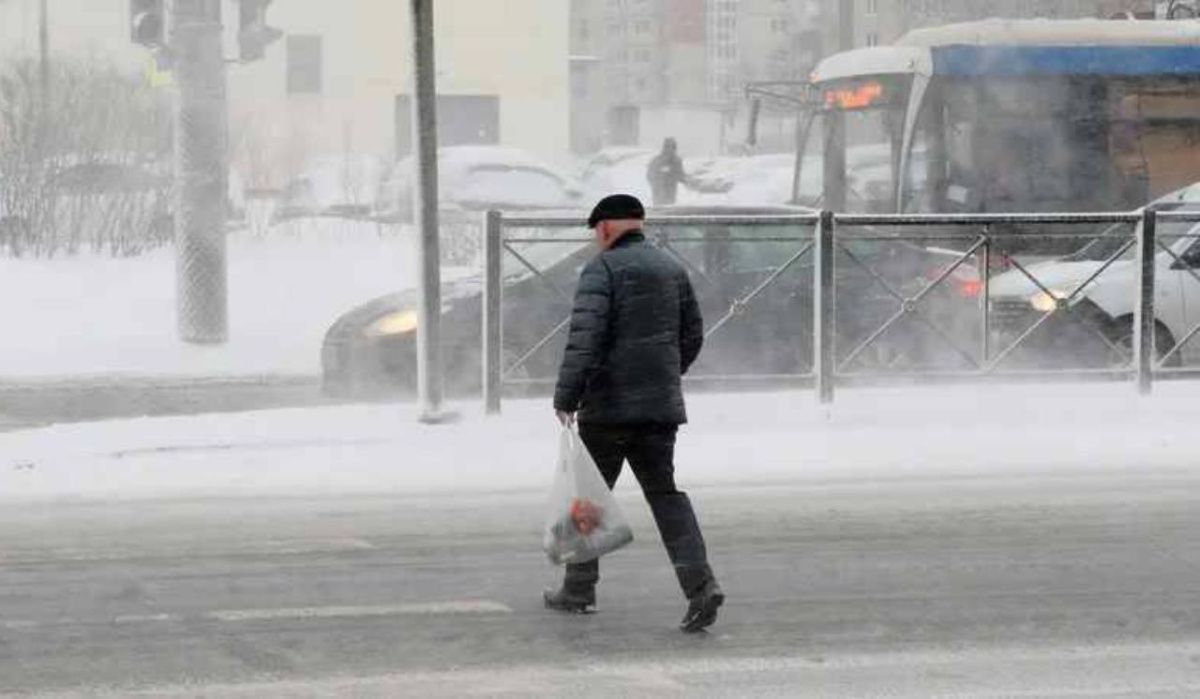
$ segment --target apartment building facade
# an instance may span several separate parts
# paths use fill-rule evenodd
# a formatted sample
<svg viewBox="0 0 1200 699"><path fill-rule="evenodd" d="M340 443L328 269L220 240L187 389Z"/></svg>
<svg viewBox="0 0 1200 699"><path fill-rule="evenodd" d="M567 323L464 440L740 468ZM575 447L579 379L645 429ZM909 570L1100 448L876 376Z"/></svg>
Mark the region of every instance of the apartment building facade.
<svg viewBox="0 0 1200 699"><path fill-rule="evenodd" d="M625 145L651 142L677 122L681 127L719 128L741 102L748 82L803 79L821 53L820 0L571 0L573 105L572 146L581 153L609 144ZM645 121L662 122L661 128L645 130Z"/></svg>

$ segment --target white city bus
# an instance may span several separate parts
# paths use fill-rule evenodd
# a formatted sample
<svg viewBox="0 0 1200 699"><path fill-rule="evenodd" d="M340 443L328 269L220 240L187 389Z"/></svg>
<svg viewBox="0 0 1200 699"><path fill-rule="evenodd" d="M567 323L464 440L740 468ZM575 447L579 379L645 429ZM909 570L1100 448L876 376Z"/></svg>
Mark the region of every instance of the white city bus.
<svg viewBox="0 0 1200 699"><path fill-rule="evenodd" d="M861 49L834 55L820 63L811 77L812 96L801 126L796 182L801 182L801 168L819 168L803 177L823 176L824 204L849 211L923 213L1045 211L1128 210L1200 178L1200 21L989 20L913 31L892 46ZM845 120L845 138L827 138L834 115ZM801 197L797 187L796 203L821 206L823 202ZM834 204L844 190L844 208Z"/></svg>

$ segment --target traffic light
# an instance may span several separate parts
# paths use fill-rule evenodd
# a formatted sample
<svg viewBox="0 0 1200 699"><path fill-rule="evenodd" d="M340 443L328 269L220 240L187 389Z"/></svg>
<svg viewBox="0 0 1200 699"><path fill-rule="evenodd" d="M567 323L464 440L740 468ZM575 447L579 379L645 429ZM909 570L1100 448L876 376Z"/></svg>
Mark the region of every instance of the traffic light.
<svg viewBox="0 0 1200 699"><path fill-rule="evenodd" d="M279 39L283 36L283 32L266 24L266 11L272 0L240 0L239 15L239 29L238 36L240 60L244 63L264 59L266 47Z"/></svg>
<svg viewBox="0 0 1200 699"><path fill-rule="evenodd" d="M165 13L164 0L130 0L130 16L131 38L133 43L152 48L162 47L165 43Z"/></svg>

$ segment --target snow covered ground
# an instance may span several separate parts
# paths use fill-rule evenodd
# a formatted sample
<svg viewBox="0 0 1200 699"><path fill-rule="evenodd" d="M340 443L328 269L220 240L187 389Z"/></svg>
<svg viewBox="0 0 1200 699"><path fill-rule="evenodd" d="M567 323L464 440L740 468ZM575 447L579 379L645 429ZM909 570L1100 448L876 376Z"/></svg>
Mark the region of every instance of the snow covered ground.
<svg viewBox="0 0 1200 699"><path fill-rule="evenodd" d="M1105 471L1144 472L1198 468L1193 441L1196 413L1193 383L1160 384L1152 398L1138 398L1128 384L934 388L843 391L832 408L818 407L811 392L691 396L692 423L682 432L677 460L683 487L728 486L844 479L906 479L933 476L1047 476ZM356 406L63 425L0 435L0 499L132 499L170 497L534 491L548 487L558 430L546 400L508 401L503 417L484 418L476 404L461 405L462 421L447 426L418 425L413 405ZM626 478L622 487L632 496L633 480Z"/></svg>
<svg viewBox="0 0 1200 699"><path fill-rule="evenodd" d="M0 345L0 373L5 379L107 375L171 376L281 374L318 374L320 341L330 324L342 313L367 300L411 286L415 266L412 235L385 230L373 223L311 218L273 227L264 236L242 231L230 235L229 248L230 343L217 347L197 347L178 342L175 333L175 262L172 248L125 260L94 256L47 260L0 258L0 323L5 339Z"/></svg>

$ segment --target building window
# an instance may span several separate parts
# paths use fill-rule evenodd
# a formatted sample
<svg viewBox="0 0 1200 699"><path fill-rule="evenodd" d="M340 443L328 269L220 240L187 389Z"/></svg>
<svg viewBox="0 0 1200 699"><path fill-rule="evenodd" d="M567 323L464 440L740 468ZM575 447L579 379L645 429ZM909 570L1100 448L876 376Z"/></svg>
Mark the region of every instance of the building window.
<svg viewBox="0 0 1200 699"><path fill-rule="evenodd" d="M870 16L878 15L878 0L866 0L866 14Z"/></svg>
<svg viewBox="0 0 1200 699"><path fill-rule="evenodd" d="M788 31L789 21L785 18L775 18L777 19L772 19L770 25L772 32L777 33L785 33Z"/></svg>
<svg viewBox="0 0 1200 699"><path fill-rule="evenodd" d="M866 45L869 47L873 47L878 46L879 42L879 35L874 32L869 32L866 37Z"/></svg>
<svg viewBox="0 0 1200 699"><path fill-rule="evenodd" d="M641 64L649 63L651 59L651 55L649 49L636 49L634 53L634 60L638 63L643 63Z"/></svg>
<svg viewBox="0 0 1200 699"><path fill-rule="evenodd" d="M287 93L292 95L301 94L321 94L323 90L323 52L322 37L310 35L295 35L287 37Z"/></svg>
<svg viewBox="0 0 1200 699"><path fill-rule="evenodd" d="M634 32L639 35L649 34L651 30L651 24L649 20L637 20L634 25Z"/></svg>

